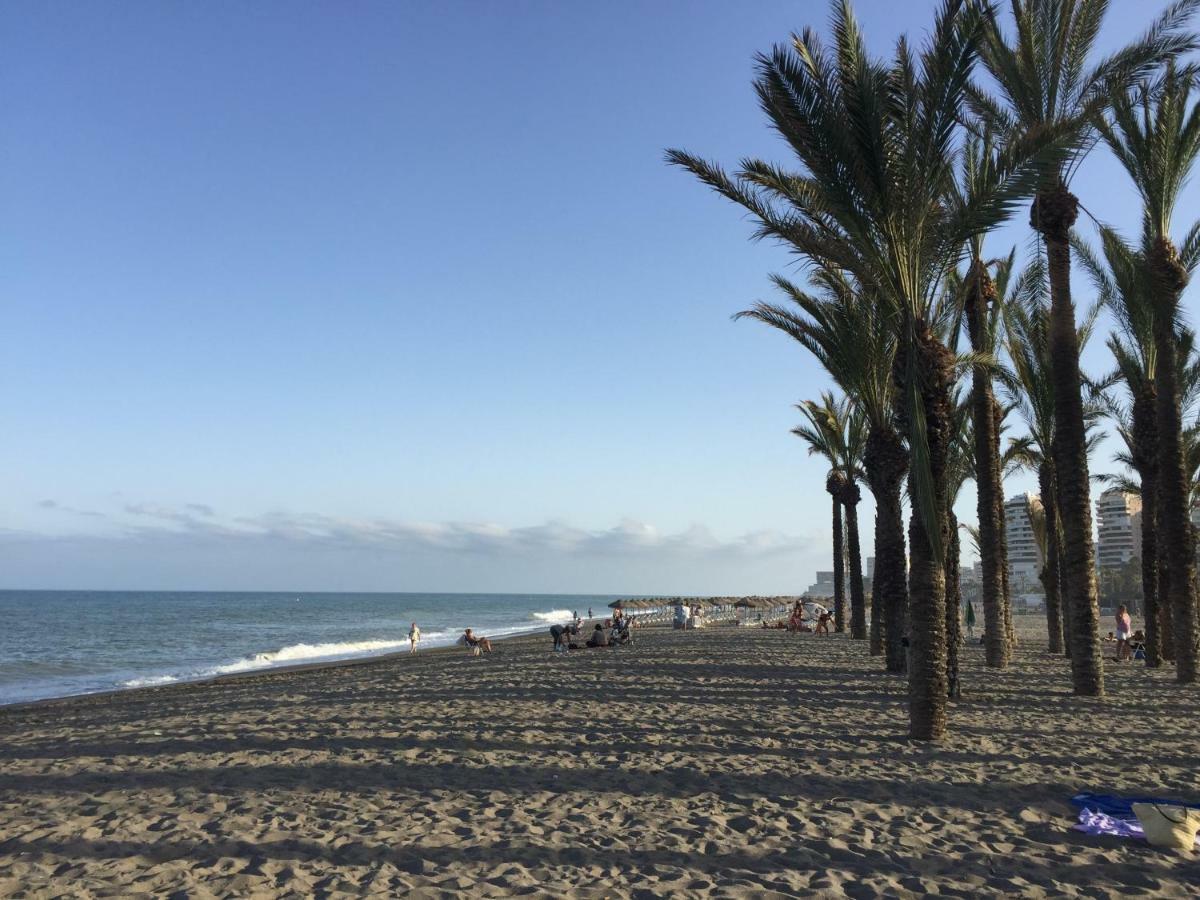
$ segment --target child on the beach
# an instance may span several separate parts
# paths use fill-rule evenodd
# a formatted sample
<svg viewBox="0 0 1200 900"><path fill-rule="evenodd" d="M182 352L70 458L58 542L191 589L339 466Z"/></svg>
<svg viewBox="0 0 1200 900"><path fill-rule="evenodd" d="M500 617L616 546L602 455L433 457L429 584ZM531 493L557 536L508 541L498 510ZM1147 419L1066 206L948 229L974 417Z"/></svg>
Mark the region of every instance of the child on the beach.
<svg viewBox="0 0 1200 900"><path fill-rule="evenodd" d="M410 642L410 654L416 652L417 646L421 638L420 630L416 622L412 622L410 628L408 635L408 638Z"/></svg>

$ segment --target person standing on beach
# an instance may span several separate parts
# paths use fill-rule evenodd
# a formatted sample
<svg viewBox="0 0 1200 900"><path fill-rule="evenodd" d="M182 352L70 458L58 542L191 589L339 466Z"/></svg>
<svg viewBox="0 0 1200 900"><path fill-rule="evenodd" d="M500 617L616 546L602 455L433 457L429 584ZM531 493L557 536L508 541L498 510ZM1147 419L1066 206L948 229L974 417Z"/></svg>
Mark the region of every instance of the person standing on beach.
<svg viewBox="0 0 1200 900"><path fill-rule="evenodd" d="M590 621L593 617L593 611L591 607L589 607L588 610L588 618Z"/></svg>
<svg viewBox="0 0 1200 900"><path fill-rule="evenodd" d="M412 622L408 634L408 638L410 642L410 654L415 653L421 638L420 630L416 622Z"/></svg>

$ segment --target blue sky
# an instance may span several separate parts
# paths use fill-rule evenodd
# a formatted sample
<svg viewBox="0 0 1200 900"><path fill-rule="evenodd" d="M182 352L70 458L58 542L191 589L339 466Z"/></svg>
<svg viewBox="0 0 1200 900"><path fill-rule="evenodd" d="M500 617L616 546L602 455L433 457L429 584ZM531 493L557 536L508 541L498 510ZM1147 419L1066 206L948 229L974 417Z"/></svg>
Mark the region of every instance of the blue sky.
<svg viewBox="0 0 1200 900"><path fill-rule="evenodd" d="M795 592L827 565L829 504L821 467L790 434L796 402L827 386L816 365L782 336L729 316L769 292L766 275L790 265L782 249L748 243L750 227L737 210L661 160L670 145L732 163L745 154L787 160L759 114L751 91L752 55L807 24L825 25L825 2L689 3L192 3L8 4L0 8L0 282L6 314L0 368L0 585L8 587L245 588L662 592ZM1136 223L1137 199L1113 163L1097 152L1075 185L1090 213L1121 226ZM902 30L920 38L934 4L859 2L868 38L881 53ZM1117 3L1104 33L1106 47L1146 24L1141 4ZM990 247L997 255L1028 234L1019 224ZM863 539L869 550L873 509L862 505ZM1086 358L1096 372L1109 364L1099 345ZM973 492L959 502L961 518L973 521ZM1103 448L1093 469L1111 469Z"/></svg>

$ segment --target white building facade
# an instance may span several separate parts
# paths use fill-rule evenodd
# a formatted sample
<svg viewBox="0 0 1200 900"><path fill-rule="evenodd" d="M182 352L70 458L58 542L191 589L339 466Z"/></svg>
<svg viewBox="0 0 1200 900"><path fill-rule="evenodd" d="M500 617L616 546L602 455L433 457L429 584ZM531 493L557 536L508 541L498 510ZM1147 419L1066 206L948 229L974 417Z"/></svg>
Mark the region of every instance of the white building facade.
<svg viewBox="0 0 1200 900"><path fill-rule="evenodd" d="M1010 587L1014 594L1040 588L1040 574L1044 561L1042 552L1034 533L1029 514L1030 507L1041 508L1041 501L1037 495L1026 493L1012 497L1004 502L1008 554Z"/></svg>
<svg viewBox="0 0 1200 900"><path fill-rule="evenodd" d="M1097 553L1097 564L1099 568L1120 568L1132 559L1141 557L1141 499L1138 495L1124 492L1117 489L1111 489L1104 492L1096 502L1098 530Z"/></svg>
<svg viewBox="0 0 1200 900"><path fill-rule="evenodd" d="M828 571L818 571L816 574L816 583L809 586L802 596L809 597L833 597L835 592L834 579L834 572L830 570ZM849 590L848 582L846 588L848 597Z"/></svg>

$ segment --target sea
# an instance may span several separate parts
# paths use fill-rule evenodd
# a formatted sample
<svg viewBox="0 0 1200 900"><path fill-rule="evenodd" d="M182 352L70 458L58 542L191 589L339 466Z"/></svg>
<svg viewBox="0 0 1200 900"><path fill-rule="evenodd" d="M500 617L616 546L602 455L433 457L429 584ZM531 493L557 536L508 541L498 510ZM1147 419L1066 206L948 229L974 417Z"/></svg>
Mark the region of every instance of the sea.
<svg viewBox="0 0 1200 900"><path fill-rule="evenodd" d="M0 704L168 684L291 665L369 657L408 649L407 634L412 621L420 626L423 649L453 644L467 626L483 636L498 637L548 630L551 624L568 622L573 613L606 615L613 595L365 593L228 593L73 591L8 591L0 592Z"/></svg>

